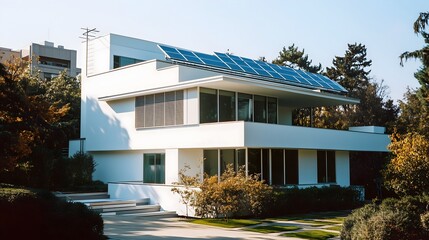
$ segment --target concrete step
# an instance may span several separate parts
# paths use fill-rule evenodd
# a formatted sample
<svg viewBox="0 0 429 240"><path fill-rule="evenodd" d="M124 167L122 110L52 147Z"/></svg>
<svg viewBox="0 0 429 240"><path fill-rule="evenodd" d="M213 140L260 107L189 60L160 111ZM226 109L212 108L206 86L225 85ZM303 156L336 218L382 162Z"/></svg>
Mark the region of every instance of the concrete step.
<svg viewBox="0 0 429 240"><path fill-rule="evenodd" d="M115 213L115 215L134 214L139 213L158 212L159 212L161 208L160 207L159 205L141 205L143 206L127 207L114 208L102 209L98 209L95 211L99 212L104 215L104 214Z"/></svg>
<svg viewBox="0 0 429 240"><path fill-rule="evenodd" d="M109 198L109 194L106 192L98 192L94 193L55 193L56 196L60 198L65 199L69 201L81 200L98 199L107 199Z"/></svg>
<svg viewBox="0 0 429 240"><path fill-rule="evenodd" d="M172 217L176 217L178 216L176 212L174 211L161 211L163 210L155 212L135 213L129 213L121 214L121 216L132 216L149 217L155 216ZM105 214L108 215L110 214ZM103 213L102 215L104 215Z"/></svg>

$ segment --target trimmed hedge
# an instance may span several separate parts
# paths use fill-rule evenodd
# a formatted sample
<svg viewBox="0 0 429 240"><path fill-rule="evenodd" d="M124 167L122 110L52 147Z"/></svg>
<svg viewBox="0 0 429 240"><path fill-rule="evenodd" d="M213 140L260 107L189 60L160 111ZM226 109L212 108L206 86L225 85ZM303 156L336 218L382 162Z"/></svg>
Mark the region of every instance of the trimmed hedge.
<svg viewBox="0 0 429 240"><path fill-rule="evenodd" d="M321 188L313 187L301 189L297 188L276 188L274 192L274 204L267 214L267 215L276 216L291 214L325 211L332 211L353 209L362 205L362 203L359 199L359 193L355 190L351 188L346 188L334 186L335 187L323 187Z"/></svg>
<svg viewBox="0 0 429 240"><path fill-rule="evenodd" d="M14 188L2 185L0 189L0 239L107 239L103 234L103 221L99 214L89 210L84 204L67 202L56 198L51 192L20 188Z"/></svg>

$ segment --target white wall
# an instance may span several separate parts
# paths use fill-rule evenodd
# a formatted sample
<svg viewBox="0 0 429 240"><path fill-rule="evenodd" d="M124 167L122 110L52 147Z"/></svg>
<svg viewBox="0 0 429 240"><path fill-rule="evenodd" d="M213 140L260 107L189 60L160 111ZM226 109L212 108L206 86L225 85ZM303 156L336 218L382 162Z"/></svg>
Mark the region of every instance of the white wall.
<svg viewBox="0 0 429 240"><path fill-rule="evenodd" d="M178 162L179 156L179 150L177 149L166 149L165 152L165 184L172 184L178 182L179 160Z"/></svg>
<svg viewBox="0 0 429 240"><path fill-rule="evenodd" d="M298 166L299 184L317 184L317 151L315 150L299 150L298 153Z"/></svg>
<svg viewBox="0 0 429 240"><path fill-rule="evenodd" d="M185 174L189 176L195 176L199 175L202 180L203 168L203 149L180 149L179 152L179 170L185 169L185 165L189 167L190 168L186 170Z"/></svg>
<svg viewBox="0 0 429 240"><path fill-rule="evenodd" d="M336 156L335 154L336 160L336 181L338 185L345 187L350 186L350 171L349 156L349 152L347 151L336 151Z"/></svg>
<svg viewBox="0 0 429 240"><path fill-rule="evenodd" d="M250 147L279 148L308 149L331 150L358 151L369 151L388 152L387 147L390 142L388 135L338 130L303 127L282 125L266 124L261 123L245 122L244 130L245 134L245 146Z"/></svg>
<svg viewBox="0 0 429 240"><path fill-rule="evenodd" d="M159 204L163 210L172 211L176 211L180 215L186 215L186 206L180 202L180 198L179 195L172 192L171 189L177 186L171 185L142 184L134 183L121 183L123 184L115 183L110 183L108 186L108 192L111 198L118 198L126 200L133 200L146 198L150 198L150 204ZM189 212L189 216L194 216L194 212L191 208Z"/></svg>
<svg viewBox="0 0 429 240"><path fill-rule="evenodd" d="M143 181L143 151L123 151L119 152L90 152L94 159L96 164L96 170L93 175L93 180L100 180L104 182L125 181Z"/></svg>

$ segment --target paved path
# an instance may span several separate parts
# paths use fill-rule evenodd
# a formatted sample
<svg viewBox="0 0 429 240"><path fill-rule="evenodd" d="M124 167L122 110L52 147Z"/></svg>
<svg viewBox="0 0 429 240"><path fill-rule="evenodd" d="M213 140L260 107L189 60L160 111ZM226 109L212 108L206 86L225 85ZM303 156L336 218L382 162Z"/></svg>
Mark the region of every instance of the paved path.
<svg viewBox="0 0 429 240"><path fill-rule="evenodd" d="M177 218L173 217L168 218L164 217L150 217L128 216L103 216L104 222L104 233L111 239L148 239L152 240L171 239L177 240L192 239L214 239L212 240L230 239L295 239L264 234L256 233L234 229L228 229L203 225L188 223Z"/></svg>
<svg viewBox="0 0 429 240"><path fill-rule="evenodd" d="M130 216L120 216L103 216L104 222L104 233L111 239L116 240L120 239L131 240L143 239L156 240L170 239L177 240L181 240L190 239L188 240L207 239L217 240L226 239L260 239L264 240L279 239L287 240L298 239L278 236L279 233L264 234L241 230L242 229L230 229L196 224L188 223L176 217L152 217ZM310 229L306 227L296 223L305 229Z"/></svg>

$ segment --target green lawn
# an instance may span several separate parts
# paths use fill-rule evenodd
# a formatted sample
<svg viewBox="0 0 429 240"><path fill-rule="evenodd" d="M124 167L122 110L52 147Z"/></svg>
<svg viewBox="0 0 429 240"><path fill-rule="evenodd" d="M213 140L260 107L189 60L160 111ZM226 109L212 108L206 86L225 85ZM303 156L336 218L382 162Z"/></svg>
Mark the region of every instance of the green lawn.
<svg viewBox="0 0 429 240"><path fill-rule="evenodd" d="M333 226L325 228L323 229L338 231L340 232L342 228L342 226L336 225L337 226Z"/></svg>
<svg viewBox="0 0 429 240"><path fill-rule="evenodd" d="M243 219L229 219L228 221L221 219L194 219L189 221L189 222L198 224L214 226L228 228L237 228L254 225L262 223L262 222L257 220Z"/></svg>
<svg viewBox="0 0 429 240"><path fill-rule="evenodd" d="M305 219L301 220L293 220L296 222L307 224L314 226L319 226L334 225L339 223L337 222L333 222L326 220L320 221L322 220L314 220Z"/></svg>
<svg viewBox="0 0 429 240"><path fill-rule="evenodd" d="M332 233L319 230L309 230L311 231L306 231L291 233L285 233L280 235L282 236L289 237L293 237L306 239L319 240L325 240L334 237L338 236L339 234Z"/></svg>
<svg viewBox="0 0 429 240"><path fill-rule="evenodd" d="M307 219L321 219L329 221L334 221L340 223L342 223L346 217L350 214L350 211L336 211L334 212L323 212L304 214L296 214L290 215L274 218L271 219L276 220L284 220L289 221Z"/></svg>
<svg viewBox="0 0 429 240"><path fill-rule="evenodd" d="M263 233L275 233L280 232L293 231L301 229L300 227L290 226L275 225L272 225L268 226L260 226L249 228L243 230L256 232Z"/></svg>

